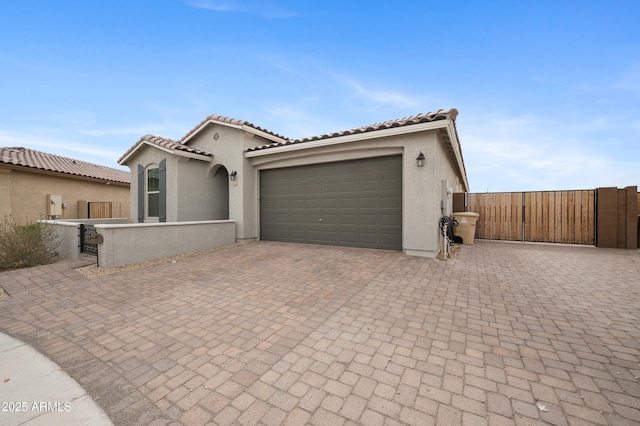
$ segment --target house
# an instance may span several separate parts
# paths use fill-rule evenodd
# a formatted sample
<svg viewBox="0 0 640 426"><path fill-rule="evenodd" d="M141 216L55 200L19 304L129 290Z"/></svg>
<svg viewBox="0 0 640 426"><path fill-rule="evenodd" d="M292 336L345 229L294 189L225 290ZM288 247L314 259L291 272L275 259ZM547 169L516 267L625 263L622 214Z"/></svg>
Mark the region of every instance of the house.
<svg viewBox="0 0 640 426"><path fill-rule="evenodd" d="M245 121L214 115L206 118L178 141L148 134L139 139L117 162L131 168L131 222L177 222L233 219L236 223L236 241L268 240L398 250L410 255L434 257L439 253L441 238L439 224L441 216L452 212L452 192L468 192L468 184L455 122L458 111L451 109L300 139L291 139Z"/></svg>
<svg viewBox="0 0 640 426"><path fill-rule="evenodd" d="M56 155L21 147L0 147L0 217L10 216L16 221L21 223L45 219L73 219L95 217L129 217L130 183L130 176L128 172Z"/></svg>

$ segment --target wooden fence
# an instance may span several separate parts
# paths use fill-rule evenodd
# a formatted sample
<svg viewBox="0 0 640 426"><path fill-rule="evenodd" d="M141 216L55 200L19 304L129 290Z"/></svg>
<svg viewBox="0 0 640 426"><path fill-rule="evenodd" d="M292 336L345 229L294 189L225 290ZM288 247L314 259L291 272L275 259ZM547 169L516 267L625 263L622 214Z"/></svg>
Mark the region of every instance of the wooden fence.
<svg viewBox="0 0 640 426"><path fill-rule="evenodd" d="M88 218L112 218L112 202L88 202Z"/></svg>
<svg viewBox="0 0 640 426"><path fill-rule="evenodd" d="M561 191L498 193L466 193L466 211L478 212L480 216L476 225L476 238L487 239L538 242L547 242L591 245L595 244L596 221L595 190L567 190Z"/></svg>

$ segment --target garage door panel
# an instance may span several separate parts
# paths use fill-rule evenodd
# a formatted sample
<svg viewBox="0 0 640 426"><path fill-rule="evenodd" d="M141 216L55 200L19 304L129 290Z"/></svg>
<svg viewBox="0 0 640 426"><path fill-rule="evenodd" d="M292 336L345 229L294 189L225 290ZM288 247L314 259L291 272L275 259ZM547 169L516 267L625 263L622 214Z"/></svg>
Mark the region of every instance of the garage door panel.
<svg viewBox="0 0 640 426"><path fill-rule="evenodd" d="M402 202L402 161L400 156L394 156L270 170L261 171L261 239L285 241L402 250L401 230Z"/></svg>
<svg viewBox="0 0 640 426"><path fill-rule="evenodd" d="M399 218L395 215L382 215L380 216L381 220L381 225L385 226L388 225L396 226L400 224L400 222Z"/></svg>
<svg viewBox="0 0 640 426"><path fill-rule="evenodd" d="M356 193L358 189L358 182L354 181L346 181L348 182L341 181L339 184L340 193L342 194L347 193Z"/></svg>
<svg viewBox="0 0 640 426"><path fill-rule="evenodd" d="M368 191L373 192L377 192L378 188L378 182L365 181L361 181L360 183L359 181L359 191L364 191L364 192Z"/></svg>
<svg viewBox="0 0 640 426"><path fill-rule="evenodd" d="M378 198L368 197L363 197L358 200L360 209L377 209L378 207Z"/></svg>

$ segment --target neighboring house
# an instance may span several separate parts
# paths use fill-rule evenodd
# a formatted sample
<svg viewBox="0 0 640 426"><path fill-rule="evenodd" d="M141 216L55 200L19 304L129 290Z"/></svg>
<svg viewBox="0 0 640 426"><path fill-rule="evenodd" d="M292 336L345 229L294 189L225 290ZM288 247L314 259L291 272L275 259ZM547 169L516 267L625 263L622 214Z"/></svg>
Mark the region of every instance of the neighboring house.
<svg viewBox="0 0 640 426"><path fill-rule="evenodd" d="M269 240L398 250L414 256L436 257L440 249L439 218L452 210L451 192L468 192L468 184L455 122L458 111L451 109L308 138L292 140L247 122L214 115L209 116L178 141L150 135L143 136L117 162L130 167L132 174L131 199L131 222L174 222L231 219L236 221L236 237L238 241Z"/></svg>
<svg viewBox="0 0 640 426"><path fill-rule="evenodd" d="M130 183L130 173L120 170L21 147L0 147L0 217L10 216L19 223L44 219L73 219L93 217L129 217Z"/></svg>

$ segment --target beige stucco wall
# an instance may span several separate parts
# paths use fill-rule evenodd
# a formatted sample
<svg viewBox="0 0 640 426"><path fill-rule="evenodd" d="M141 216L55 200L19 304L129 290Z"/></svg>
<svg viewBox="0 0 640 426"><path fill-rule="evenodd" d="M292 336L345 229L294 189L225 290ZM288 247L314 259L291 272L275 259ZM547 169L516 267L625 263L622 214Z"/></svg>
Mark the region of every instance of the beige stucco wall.
<svg viewBox="0 0 640 426"><path fill-rule="evenodd" d="M104 202L112 202L112 212L114 217L129 217L129 185L114 183L106 186L105 182L69 176L57 173L43 173L19 168L0 165L0 216L11 216L16 221L22 223L50 218L48 214L47 194L61 195L61 202L67 204L58 219L75 219L81 217L86 212L80 212L78 208L79 201Z"/></svg>

